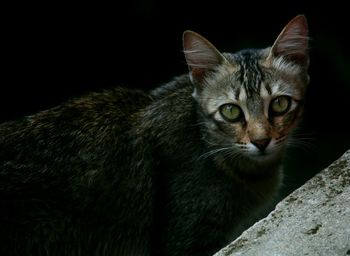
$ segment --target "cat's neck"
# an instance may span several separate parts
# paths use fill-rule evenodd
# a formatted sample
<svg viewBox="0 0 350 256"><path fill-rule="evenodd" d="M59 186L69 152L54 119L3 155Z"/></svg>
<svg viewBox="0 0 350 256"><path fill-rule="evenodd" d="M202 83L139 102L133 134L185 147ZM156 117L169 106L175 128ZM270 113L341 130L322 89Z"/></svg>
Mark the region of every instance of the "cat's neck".
<svg viewBox="0 0 350 256"><path fill-rule="evenodd" d="M170 160L186 159L188 161L202 145L199 125L196 110L196 103L192 96L193 86L190 81L188 74L174 78L174 79L168 83L150 92L153 102L141 111L139 120L138 129L141 129L138 134L142 134L145 140L149 141L153 148L164 157L169 157Z"/></svg>
<svg viewBox="0 0 350 256"><path fill-rule="evenodd" d="M179 76L175 77L169 82L161 86L156 88L150 92L150 94L155 100L160 99L167 97L172 94L177 92L177 90L184 88L186 88L193 92L193 86L190 80L190 78L188 74L184 74Z"/></svg>

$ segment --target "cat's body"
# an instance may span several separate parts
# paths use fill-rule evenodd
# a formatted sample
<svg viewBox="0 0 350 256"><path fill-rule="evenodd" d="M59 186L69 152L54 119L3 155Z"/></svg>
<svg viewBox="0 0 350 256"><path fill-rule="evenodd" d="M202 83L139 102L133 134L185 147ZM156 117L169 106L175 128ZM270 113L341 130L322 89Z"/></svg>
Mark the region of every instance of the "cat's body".
<svg viewBox="0 0 350 256"><path fill-rule="evenodd" d="M236 54L221 54L207 41L193 32L186 32L184 39L185 55L192 74L181 76L148 94L142 92L119 88L106 92L92 94L18 121L0 124L0 255L210 255L235 237L271 203L280 183L280 166L286 140L290 131L296 124L302 112L299 103L302 99L307 81L306 47L304 43L289 62L280 56L283 40L279 39L271 49L243 51ZM288 39L288 30L300 28L300 34L305 34L306 24L303 16L297 16L279 37Z"/></svg>

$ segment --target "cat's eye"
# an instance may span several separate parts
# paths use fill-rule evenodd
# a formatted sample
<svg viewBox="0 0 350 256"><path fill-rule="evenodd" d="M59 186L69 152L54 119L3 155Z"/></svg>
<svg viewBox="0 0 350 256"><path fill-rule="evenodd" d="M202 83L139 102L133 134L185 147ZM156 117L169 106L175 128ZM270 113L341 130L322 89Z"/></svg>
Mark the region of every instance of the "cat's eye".
<svg viewBox="0 0 350 256"><path fill-rule="evenodd" d="M232 104L225 104L220 107L220 113L224 119L230 122L234 122L240 120L243 116L243 114L241 108L236 105Z"/></svg>
<svg viewBox="0 0 350 256"><path fill-rule="evenodd" d="M276 98L270 103L270 113L275 116L282 115L286 113L290 109L291 103L291 98L288 96L280 96Z"/></svg>

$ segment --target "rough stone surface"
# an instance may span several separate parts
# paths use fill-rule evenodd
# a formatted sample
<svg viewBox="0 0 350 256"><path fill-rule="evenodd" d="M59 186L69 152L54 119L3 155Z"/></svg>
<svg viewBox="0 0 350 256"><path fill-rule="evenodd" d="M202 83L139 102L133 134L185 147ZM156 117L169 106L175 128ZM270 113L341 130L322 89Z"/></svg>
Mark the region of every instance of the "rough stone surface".
<svg viewBox="0 0 350 256"><path fill-rule="evenodd" d="M277 256L283 256L320 255L331 256L336 255L345 256L350 255L350 149L343 156L291 194L278 204L275 210L266 217L244 232L240 237L217 253L213 256L246 256L250 255Z"/></svg>

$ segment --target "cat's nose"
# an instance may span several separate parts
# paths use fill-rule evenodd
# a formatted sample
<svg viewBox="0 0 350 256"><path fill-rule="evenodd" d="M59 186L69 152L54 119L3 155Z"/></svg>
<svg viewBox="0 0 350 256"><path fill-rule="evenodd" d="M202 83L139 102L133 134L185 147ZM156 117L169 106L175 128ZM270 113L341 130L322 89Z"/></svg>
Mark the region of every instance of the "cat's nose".
<svg viewBox="0 0 350 256"><path fill-rule="evenodd" d="M254 140L250 142L253 144L261 151L264 151L270 142L271 140L270 138L266 138L264 139Z"/></svg>

